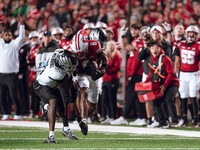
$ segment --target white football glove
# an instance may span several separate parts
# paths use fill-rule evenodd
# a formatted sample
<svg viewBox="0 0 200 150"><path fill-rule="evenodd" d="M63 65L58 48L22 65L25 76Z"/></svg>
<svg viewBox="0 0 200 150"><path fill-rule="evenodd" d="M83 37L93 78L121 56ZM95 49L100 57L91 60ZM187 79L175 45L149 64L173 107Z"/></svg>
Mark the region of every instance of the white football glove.
<svg viewBox="0 0 200 150"><path fill-rule="evenodd" d="M171 30L171 25L169 23L165 22L161 24L163 25L163 26L167 32L170 32Z"/></svg>
<svg viewBox="0 0 200 150"><path fill-rule="evenodd" d="M120 34L121 36L125 36L128 30L128 26L127 29L124 24L120 29Z"/></svg>

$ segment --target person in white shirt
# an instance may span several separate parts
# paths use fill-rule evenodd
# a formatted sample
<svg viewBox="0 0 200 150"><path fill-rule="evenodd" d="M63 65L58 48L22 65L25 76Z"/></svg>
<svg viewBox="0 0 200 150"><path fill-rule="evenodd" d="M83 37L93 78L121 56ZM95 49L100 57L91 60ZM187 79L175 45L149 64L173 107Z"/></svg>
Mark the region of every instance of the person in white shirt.
<svg viewBox="0 0 200 150"><path fill-rule="evenodd" d="M15 109L15 114L13 119L19 120L21 117L20 107L17 95L17 84L18 78L17 74L19 71L19 50L22 43L25 37L25 28L22 19L19 15L18 20L19 24L20 23L19 35L16 39L12 40L12 33L8 30L4 31L3 36L3 38L0 38L0 103L3 115L2 120L6 120L10 118L10 113L8 109L8 105L6 100L2 98L3 93L4 95L4 91L7 87L8 91L9 95L8 95L14 105Z"/></svg>

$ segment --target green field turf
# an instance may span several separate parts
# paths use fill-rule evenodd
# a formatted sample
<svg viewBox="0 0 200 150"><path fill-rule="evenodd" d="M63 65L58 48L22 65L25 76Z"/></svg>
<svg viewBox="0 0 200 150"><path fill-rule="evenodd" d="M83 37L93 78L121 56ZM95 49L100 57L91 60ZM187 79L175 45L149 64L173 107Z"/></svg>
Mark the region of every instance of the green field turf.
<svg viewBox="0 0 200 150"><path fill-rule="evenodd" d="M43 143L48 137L48 129L38 128L12 127L0 126L0 149L58 149L109 149L150 149L154 150L161 149L178 149L182 150L189 149L200 149L200 138L193 138L187 137L177 136L143 135L133 134L113 133L91 132L86 136L82 135L81 131L73 131L80 139L76 141L69 140L61 134L61 129L56 129L56 139L59 144L51 144Z"/></svg>

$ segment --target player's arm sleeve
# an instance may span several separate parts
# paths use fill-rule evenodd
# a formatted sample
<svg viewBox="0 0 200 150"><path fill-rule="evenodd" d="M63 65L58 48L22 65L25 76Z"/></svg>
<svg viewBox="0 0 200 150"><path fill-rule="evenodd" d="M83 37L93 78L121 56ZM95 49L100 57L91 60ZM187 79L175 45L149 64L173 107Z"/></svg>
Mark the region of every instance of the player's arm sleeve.
<svg viewBox="0 0 200 150"><path fill-rule="evenodd" d="M20 25L19 30L19 36L14 40L14 44L16 47L16 49L19 49L17 47L20 47L25 37L25 26L24 25Z"/></svg>
<svg viewBox="0 0 200 150"><path fill-rule="evenodd" d="M106 71L108 67L108 59L105 53L102 51L102 52L98 54L99 59L102 63L101 70Z"/></svg>

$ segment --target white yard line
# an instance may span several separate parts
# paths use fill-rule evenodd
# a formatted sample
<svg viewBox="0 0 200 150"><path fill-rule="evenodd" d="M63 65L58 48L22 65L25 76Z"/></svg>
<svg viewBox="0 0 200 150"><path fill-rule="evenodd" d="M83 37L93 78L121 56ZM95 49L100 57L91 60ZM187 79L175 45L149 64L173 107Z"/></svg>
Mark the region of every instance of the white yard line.
<svg viewBox="0 0 200 150"><path fill-rule="evenodd" d="M150 137L152 138L78 138L81 140L176 140L174 139L179 140L190 140L199 139L197 138L154 138ZM46 140L46 138L0 138L0 140ZM68 138L56 138L56 140L65 140Z"/></svg>
<svg viewBox="0 0 200 150"><path fill-rule="evenodd" d="M200 148L59 148L58 150L200 150ZM35 148L30 150L57 150L56 148L38 148L40 149ZM28 150L26 149L14 149L17 150ZM0 149L1 150L11 150L9 149Z"/></svg>
<svg viewBox="0 0 200 150"><path fill-rule="evenodd" d="M172 135L190 137L200 137L200 131L186 131L182 130L166 129L157 129L143 128L127 126L111 126L99 125L89 124L89 132L92 131L99 132L103 132L122 133L144 134L159 135ZM35 127L44 128L48 128L48 124L47 122L35 121L0 121L0 125L10 126L27 127ZM72 130L79 130L80 132L80 128L78 124L76 124L70 123L69 125ZM56 123L56 127L57 129L61 129L63 127L62 123Z"/></svg>

